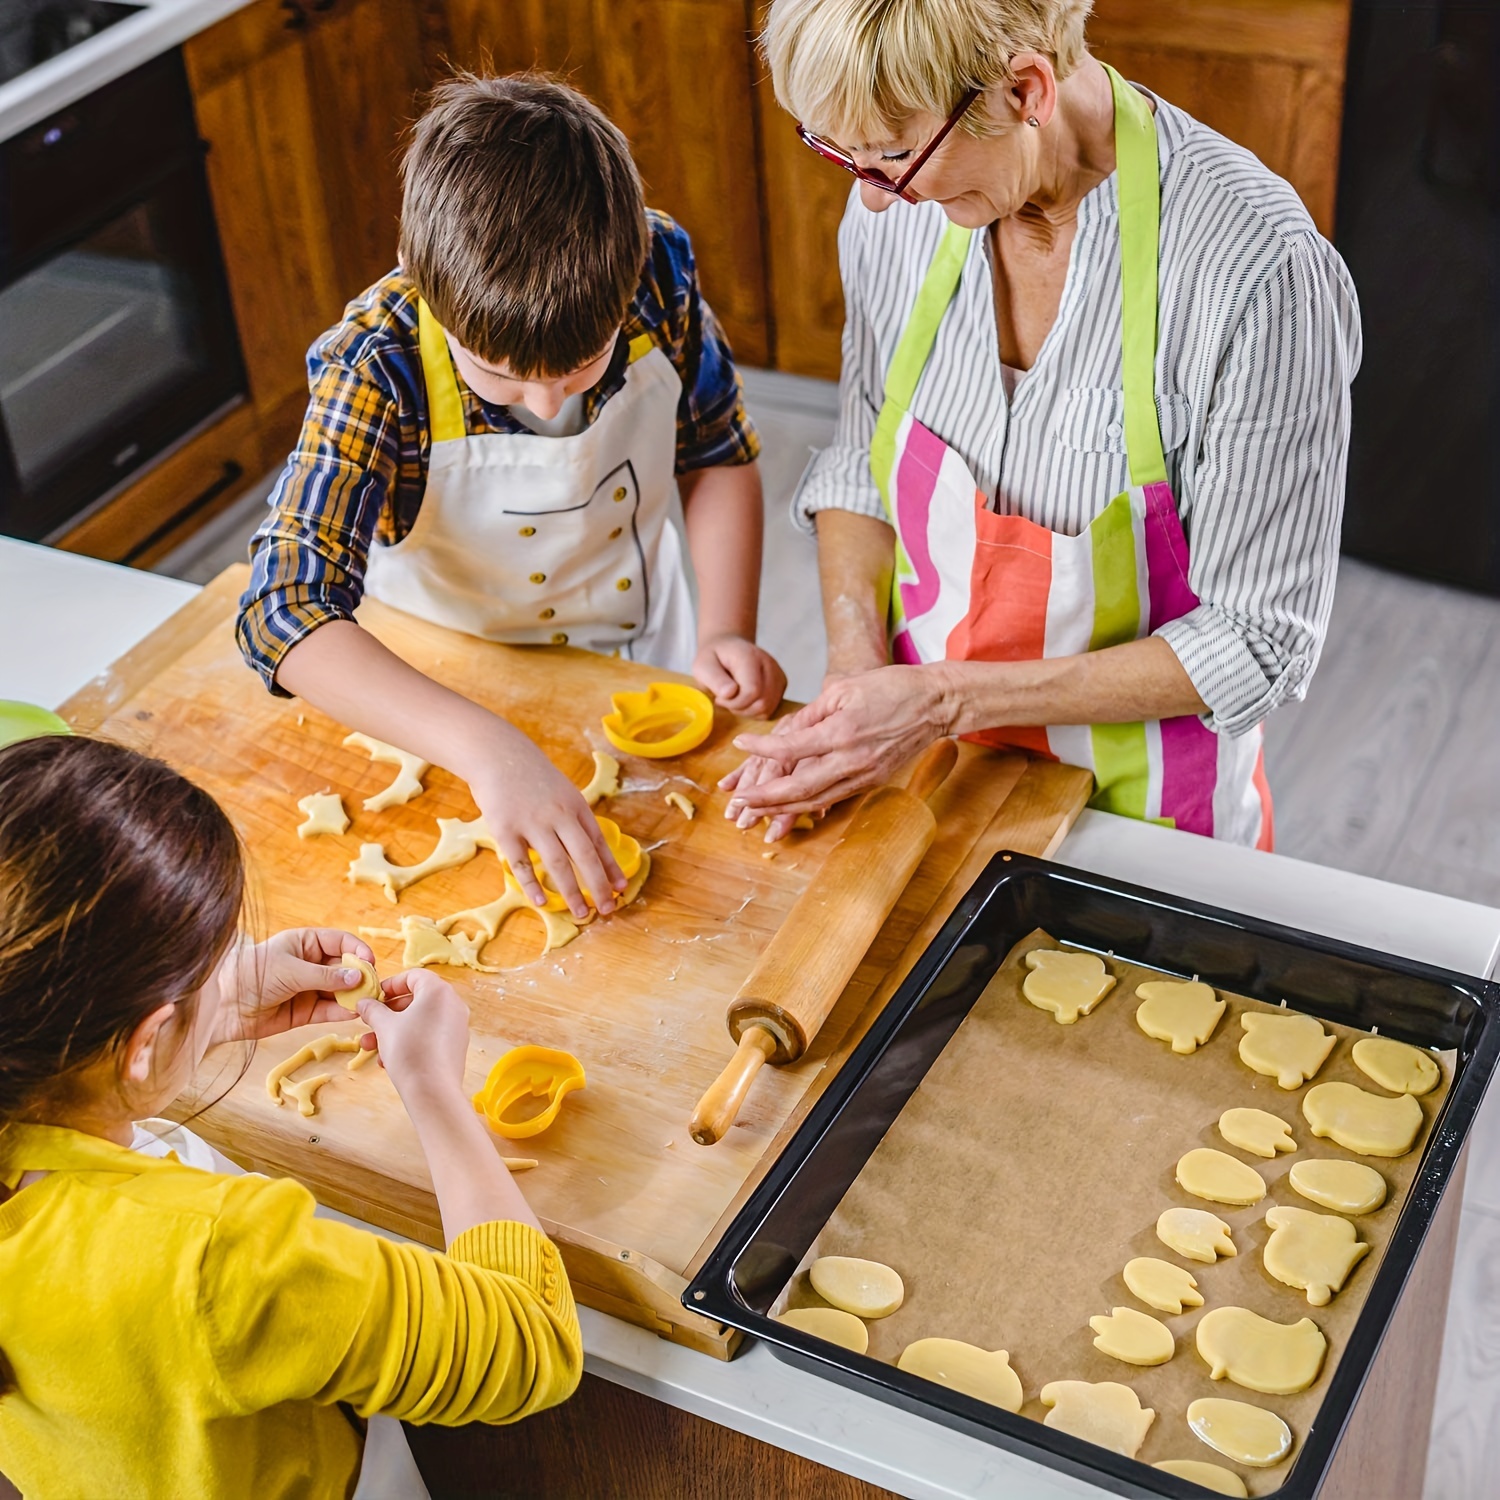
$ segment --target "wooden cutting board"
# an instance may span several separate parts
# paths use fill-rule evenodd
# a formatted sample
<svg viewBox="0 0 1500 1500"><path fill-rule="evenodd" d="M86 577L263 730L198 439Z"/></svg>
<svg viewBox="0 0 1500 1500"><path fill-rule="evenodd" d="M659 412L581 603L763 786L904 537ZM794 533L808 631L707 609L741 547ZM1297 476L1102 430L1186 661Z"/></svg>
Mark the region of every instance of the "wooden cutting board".
<svg viewBox="0 0 1500 1500"><path fill-rule="evenodd" d="M678 1296L721 1222L750 1189L873 1014L871 996L887 997L991 853L1004 847L1046 854L1060 841L1090 791L1088 773L965 745L956 771L934 799L939 836L812 1048L792 1067L765 1070L736 1125L717 1147L695 1146L685 1128L695 1102L731 1055L724 1006L835 841L849 809L767 853L762 840L727 823L716 781L740 759L730 740L748 723L721 712L705 745L673 761L624 760L624 791L598 808L653 851L652 877L634 906L588 927L570 946L541 957L540 925L525 912L513 916L484 953L504 974L440 969L470 1003L473 1028L467 1083L476 1090L499 1055L524 1042L566 1049L582 1060L588 1080L545 1134L503 1149L540 1160L522 1184L561 1247L580 1300L726 1358L736 1336L680 1307ZM296 700L273 698L241 660L233 638L234 609L248 570L234 567L62 709L69 720L164 758L214 793L244 838L251 869L249 922L258 934L304 924L394 928L401 914L442 915L494 899L502 884L493 853L409 887L393 906L377 887L346 880L360 842L380 842L398 863L420 860L437 840L436 818L477 815L465 784L439 768L428 773L425 792L407 805L372 815L360 806L393 772L340 745L346 728ZM268 1100L265 1073L309 1037L300 1033L210 1055L198 1084L208 1108L193 1125L230 1156L264 1171L295 1175L329 1205L435 1245L442 1242L436 1206L414 1132L387 1077L376 1067L348 1075L336 1054L314 1119ZM419 669L520 724L579 785L588 779L611 693L669 677L659 670L568 649L496 647L367 602L360 622ZM345 836L298 840L298 798L328 788L341 793L353 821ZM382 974L400 969L400 942L372 938ZM683 790L699 809L691 821L663 801L666 790Z"/></svg>

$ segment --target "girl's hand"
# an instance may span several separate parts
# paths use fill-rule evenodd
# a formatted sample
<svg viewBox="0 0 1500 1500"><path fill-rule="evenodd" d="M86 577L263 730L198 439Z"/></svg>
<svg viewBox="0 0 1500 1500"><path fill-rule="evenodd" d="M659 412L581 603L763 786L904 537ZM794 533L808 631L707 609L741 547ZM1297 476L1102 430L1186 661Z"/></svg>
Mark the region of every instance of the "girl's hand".
<svg viewBox="0 0 1500 1500"><path fill-rule="evenodd" d="M260 944L240 943L225 959L218 976L221 1001L214 1043L266 1037L309 1024L347 1019L350 1013L332 997L341 991L357 988L364 978L357 970L344 967L338 960L347 952L373 963L375 954L361 939L338 929L303 928L284 931Z"/></svg>
<svg viewBox="0 0 1500 1500"><path fill-rule="evenodd" d="M775 658L750 640L736 634L719 634L701 643L694 660L692 674L698 683L710 693L719 705L732 712L750 717L767 717L779 706L786 689L786 677Z"/></svg>
<svg viewBox="0 0 1500 1500"><path fill-rule="evenodd" d="M416 1113L429 1101L449 1103L457 1096L468 1109L463 1084L469 1038L469 1010L450 984L424 969L413 969L382 982L387 1001L360 1001L358 1011L373 1033L373 1044L410 1113Z"/></svg>

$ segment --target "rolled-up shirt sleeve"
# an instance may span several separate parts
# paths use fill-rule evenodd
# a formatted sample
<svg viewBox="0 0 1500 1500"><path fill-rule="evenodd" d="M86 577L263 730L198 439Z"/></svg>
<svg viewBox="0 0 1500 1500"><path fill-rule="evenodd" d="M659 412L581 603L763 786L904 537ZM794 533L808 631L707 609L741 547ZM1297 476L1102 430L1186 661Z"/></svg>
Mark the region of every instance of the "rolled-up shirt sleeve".
<svg viewBox="0 0 1500 1500"><path fill-rule="evenodd" d="M1221 362L1198 453L1180 487L1191 555L1189 581L1201 604L1160 629L1207 706L1209 727L1232 736L1249 731L1280 703L1301 699L1319 657L1328 626L1336 577L1350 425L1349 387L1361 358L1356 292L1340 259L1321 238L1310 232L1287 237L1285 252L1253 294Z"/></svg>

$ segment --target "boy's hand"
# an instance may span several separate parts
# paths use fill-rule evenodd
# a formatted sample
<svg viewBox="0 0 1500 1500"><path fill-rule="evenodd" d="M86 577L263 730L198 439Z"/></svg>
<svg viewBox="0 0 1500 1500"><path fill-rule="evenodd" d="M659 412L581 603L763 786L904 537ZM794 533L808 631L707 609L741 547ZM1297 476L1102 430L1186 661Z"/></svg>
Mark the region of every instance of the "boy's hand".
<svg viewBox="0 0 1500 1500"><path fill-rule="evenodd" d="M450 984L426 970L413 969L382 982L387 1001L361 1001L357 1010L372 1031L372 1043L409 1111L420 1109L424 1103L462 1097L469 1036L469 1009Z"/></svg>
<svg viewBox="0 0 1500 1500"><path fill-rule="evenodd" d="M738 635L720 634L701 643L693 664L692 675L726 710L749 717L768 717L779 705L786 689L786 676L775 659L752 641Z"/></svg>
<svg viewBox="0 0 1500 1500"><path fill-rule="evenodd" d="M332 997L340 991L358 988L364 976L338 962L345 951L374 963L374 954L366 943L349 933L335 929L304 928L281 932L261 944L238 943L222 963L217 977L221 1004L213 1042L263 1038L305 1025L347 1019L350 1013Z"/></svg>

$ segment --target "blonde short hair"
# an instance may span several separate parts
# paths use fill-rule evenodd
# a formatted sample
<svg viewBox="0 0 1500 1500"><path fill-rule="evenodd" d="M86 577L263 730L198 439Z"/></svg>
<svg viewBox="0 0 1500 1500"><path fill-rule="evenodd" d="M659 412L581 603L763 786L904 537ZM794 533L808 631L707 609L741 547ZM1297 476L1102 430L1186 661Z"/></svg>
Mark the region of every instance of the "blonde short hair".
<svg viewBox="0 0 1500 1500"><path fill-rule="evenodd" d="M761 41L780 105L812 131L854 144L892 138L913 114L947 117L967 89L983 90L1010 79L1009 60L1016 52L1031 51L1049 56L1060 81L1073 71L1085 54L1084 30L1094 0L773 0ZM962 127L975 135L993 131L986 111L976 108L966 114Z"/></svg>

